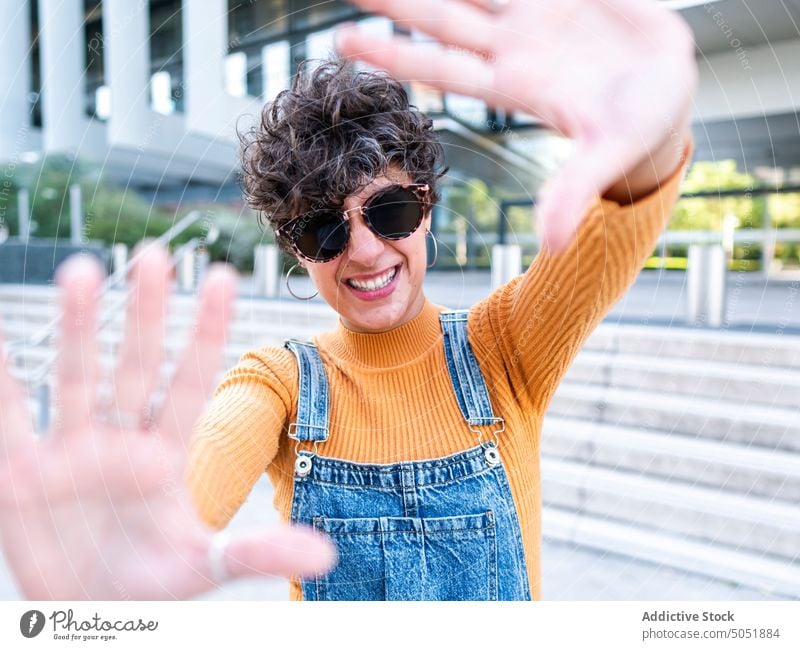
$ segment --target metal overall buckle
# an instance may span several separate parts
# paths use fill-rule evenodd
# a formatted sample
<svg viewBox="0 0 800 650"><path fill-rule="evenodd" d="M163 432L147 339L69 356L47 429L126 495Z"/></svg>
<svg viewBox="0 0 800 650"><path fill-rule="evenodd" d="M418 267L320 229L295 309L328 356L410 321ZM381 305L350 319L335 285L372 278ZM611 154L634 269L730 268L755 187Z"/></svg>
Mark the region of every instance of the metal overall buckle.
<svg viewBox="0 0 800 650"><path fill-rule="evenodd" d="M499 417L493 417L490 422L481 424L471 418L468 421L470 430L477 434L478 440L478 444L484 448L484 456L487 463L491 468L500 463L500 457L498 449L499 443L499 434L505 431L505 422L503 418ZM486 426L498 422L502 423L502 427L493 431L494 441L489 440L483 441L483 432L473 426Z"/></svg>
<svg viewBox="0 0 800 650"><path fill-rule="evenodd" d="M289 424L288 437L295 440L295 449L296 459L294 465L296 476L303 477L309 475L313 467L313 457L318 455L318 441L313 441L313 452L305 451L301 452L299 448L302 442L298 437L296 433L291 433L294 427L296 430L297 422ZM305 425L314 428L323 428L315 425Z"/></svg>

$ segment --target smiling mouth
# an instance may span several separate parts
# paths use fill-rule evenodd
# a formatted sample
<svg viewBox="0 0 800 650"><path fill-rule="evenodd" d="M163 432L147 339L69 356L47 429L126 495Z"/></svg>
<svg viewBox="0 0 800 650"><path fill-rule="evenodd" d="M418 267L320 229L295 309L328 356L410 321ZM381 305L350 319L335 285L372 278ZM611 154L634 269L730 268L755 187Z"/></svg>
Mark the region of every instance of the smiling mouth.
<svg viewBox="0 0 800 650"><path fill-rule="evenodd" d="M400 264L398 264L376 278L368 281L361 281L350 279L345 280L346 284L354 289L362 291L374 291L385 287L394 279L400 268Z"/></svg>

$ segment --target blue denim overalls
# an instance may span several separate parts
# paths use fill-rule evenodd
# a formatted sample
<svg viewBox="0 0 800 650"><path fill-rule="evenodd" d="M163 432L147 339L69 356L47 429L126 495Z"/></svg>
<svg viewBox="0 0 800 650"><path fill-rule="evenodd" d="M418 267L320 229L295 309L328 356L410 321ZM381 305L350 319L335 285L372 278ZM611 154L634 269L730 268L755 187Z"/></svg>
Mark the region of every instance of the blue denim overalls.
<svg viewBox="0 0 800 650"><path fill-rule="evenodd" d="M339 551L339 564L327 575L301 581L304 600L530 600L530 591L518 517L497 445L497 435L504 430L504 420L493 415L487 387L467 338L467 309L440 312L446 361L454 390L466 426L477 434L477 446L442 458L385 464L362 464L318 455L319 445L328 439L329 392L326 372L315 344L288 338L283 344L297 356L299 373L297 421L289 426L289 436L297 441L291 521L305 523L330 536ZM474 427L499 424L492 440L482 441L483 433ZM299 449L303 442L313 442L312 450Z"/></svg>

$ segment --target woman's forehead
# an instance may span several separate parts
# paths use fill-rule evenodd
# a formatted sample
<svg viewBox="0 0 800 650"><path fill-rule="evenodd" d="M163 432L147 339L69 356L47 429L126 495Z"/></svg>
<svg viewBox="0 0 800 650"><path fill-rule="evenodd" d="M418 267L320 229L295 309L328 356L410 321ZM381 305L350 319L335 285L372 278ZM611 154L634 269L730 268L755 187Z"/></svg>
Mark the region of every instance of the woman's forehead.
<svg viewBox="0 0 800 650"><path fill-rule="evenodd" d="M348 200L365 200L378 190L390 185L401 183L409 183L413 181L407 172L394 168L390 168L386 173L378 175L356 193L348 198Z"/></svg>

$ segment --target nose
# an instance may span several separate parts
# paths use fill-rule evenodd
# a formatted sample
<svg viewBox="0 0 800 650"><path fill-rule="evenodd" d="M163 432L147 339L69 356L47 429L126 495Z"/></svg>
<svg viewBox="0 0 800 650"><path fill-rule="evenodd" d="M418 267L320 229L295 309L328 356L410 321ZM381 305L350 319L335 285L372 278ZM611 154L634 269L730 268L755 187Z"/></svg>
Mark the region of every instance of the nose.
<svg viewBox="0 0 800 650"><path fill-rule="evenodd" d="M350 233L350 239L348 245L348 257L355 267L371 268L384 251L385 245L384 241L379 237L366 225L360 210L354 210L350 215L349 223Z"/></svg>

